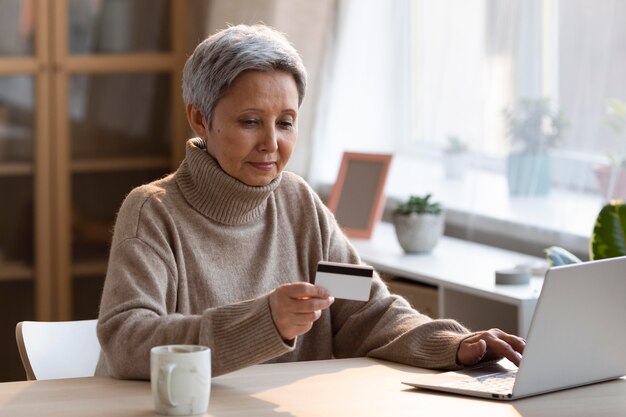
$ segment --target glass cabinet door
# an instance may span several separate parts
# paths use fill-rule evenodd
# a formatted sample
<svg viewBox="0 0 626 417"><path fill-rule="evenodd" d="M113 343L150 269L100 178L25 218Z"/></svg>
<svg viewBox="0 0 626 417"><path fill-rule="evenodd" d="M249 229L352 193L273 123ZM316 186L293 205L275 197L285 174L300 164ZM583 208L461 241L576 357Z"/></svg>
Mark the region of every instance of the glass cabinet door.
<svg viewBox="0 0 626 417"><path fill-rule="evenodd" d="M0 0L0 9L2 13L0 16L0 56L4 58L8 57L27 56L32 56L34 52L34 39L36 19L33 0Z"/></svg>
<svg viewBox="0 0 626 417"><path fill-rule="evenodd" d="M74 75L70 77L69 92L71 173L72 283L72 301L73 319L96 317L112 234L115 216L124 198L132 188L161 177L168 173L171 165L170 144L172 137L171 124L170 76L164 73L144 74L113 73L103 74ZM91 299L93 304L86 303L85 299Z"/></svg>
<svg viewBox="0 0 626 417"><path fill-rule="evenodd" d="M11 172L25 174L32 174L33 148L35 138L34 119L34 92L35 84L33 75L0 75L0 161L3 165L6 176Z"/></svg>
<svg viewBox="0 0 626 417"><path fill-rule="evenodd" d="M63 0L57 7L58 25L64 29L56 41L61 71L55 76L57 89L64 92L62 104L57 110L59 153L56 163L58 176L66 185L60 184L58 207L59 293L59 317L63 319L88 319L96 317L107 264L115 216L124 198L133 188L159 178L175 169L179 162L173 152L177 143L184 150L178 127L185 111L178 99L180 95L180 73L184 60L184 51L177 51L174 29L185 33L178 19L183 1L163 0Z"/></svg>
<svg viewBox="0 0 626 417"><path fill-rule="evenodd" d="M15 326L17 322L35 319L34 216L34 184L33 173L34 111L33 76L0 76L0 193L2 201L0 205L0 341L0 357L5 358L5 364L0 369L0 381L16 380L23 379L24 373L15 342Z"/></svg>
<svg viewBox="0 0 626 417"><path fill-rule="evenodd" d="M0 341L0 356L5 360L0 372L0 382L25 379L15 340L15 323L26 320L66 320L96 317L107 261L115 215L123 199L132 188L163 176L177 167L183 157L186 125L179 84L186 55L185 0L0 0Z"/></svg>
<svg viewBox="0 0 626 417"><path fill-rule="evenodd" d="M168 0L106 0L102 1L70 0L68 10L68 43L67 47L70 54L124 54L148 52L161 52L166 53L171 51L171 20L170 5Z"/></svg>
<svg viewBox="0 0 626 417"><path fill-rule="evenodd" d="M34 240L35 233L36 169L35 165L36 121L36 84L34 46L34 30L35 16L32 2L23 0L0 0L0 200L0 302L0 355L3 359L3 364L0 368L0 382L24 379L25 375L15 341L15 327L17 322L36 319L36 252Z"/></svg>

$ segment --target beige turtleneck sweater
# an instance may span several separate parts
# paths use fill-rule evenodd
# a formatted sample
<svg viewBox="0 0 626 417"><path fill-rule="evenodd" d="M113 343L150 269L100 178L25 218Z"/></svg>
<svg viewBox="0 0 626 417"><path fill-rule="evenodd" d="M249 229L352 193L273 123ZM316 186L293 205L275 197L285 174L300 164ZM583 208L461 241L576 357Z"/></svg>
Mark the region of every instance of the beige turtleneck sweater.
<svg viewBox="0 0 626 417"><path fill-rule="evenodd" d="M339 228L332 215L308 185L299 176L286 172L266 186L252 188L227 175L204 149L201 141L191 140L187 143L185 160L174 174L135 189L125 199L117 217L97 329L102 351L96 374L120 378L149 379L149 351L154 346L168 344L199 344L211 347L214 376L259 363L370 356L423 367L456 368L456 354L459 343L469 332L453 320L433 320L413 310L404 299L391 295L379 277L375 276L369 302L336 300L306 334L297 337L293 345L285 344L273 323L267 295L280 284L300 281L313 282L318 261L360 263L359 256Z"/></svg>

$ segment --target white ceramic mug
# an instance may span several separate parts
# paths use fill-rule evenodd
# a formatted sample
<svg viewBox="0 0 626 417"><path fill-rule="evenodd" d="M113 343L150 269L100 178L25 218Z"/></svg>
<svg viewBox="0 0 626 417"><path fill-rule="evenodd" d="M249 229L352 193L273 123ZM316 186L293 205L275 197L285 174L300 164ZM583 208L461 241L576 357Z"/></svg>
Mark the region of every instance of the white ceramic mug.
<svg viewBox="0 0 626 417"><path fill-rule="evenodd" d="M204 346L194 345L167 345L151 348L151 386L156 412L165 415L192 415L205 413L208 408L211 384L211 362L210 349Z"/></svg>

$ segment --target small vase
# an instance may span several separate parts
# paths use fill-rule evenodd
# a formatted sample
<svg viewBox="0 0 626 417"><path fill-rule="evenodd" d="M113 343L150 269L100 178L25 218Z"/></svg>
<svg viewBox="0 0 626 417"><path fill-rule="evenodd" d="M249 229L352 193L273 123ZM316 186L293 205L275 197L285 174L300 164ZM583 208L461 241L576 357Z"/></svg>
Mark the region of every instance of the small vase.
<svg viewBox="0 0 626 417"><path fill-rule="evenodd" d="M445 178L449 180L459 180L463 179L467 170L469 159L467 153L445 153L443 158L444 166Z"/></svg>
<svg viewBox="0 0 626 417"><path fill-rule="evenodd" d="M510 154L507 159L507 176L510 196L543 196L547 195L550 189L551 181L551 174L550 159L548 155L544 154Z"/></svg>
<svg viewBox="0 0 626 417"><path fill-rule="evenodd" d="M595 171L602 194L606 200L619 199L626 199L626 169L621 167L609 166L611 167L603 166L595 168Z"/></svg>
<svg viewBox="0 0 626 417"><path fill-rule="evenodd" d="M408 215L398 214L394 214L393 219L397 238L401 246L406 253L415 253L430 252L436 245L444 229L444 213L439 214L424 214L412 213Z"/></svg>

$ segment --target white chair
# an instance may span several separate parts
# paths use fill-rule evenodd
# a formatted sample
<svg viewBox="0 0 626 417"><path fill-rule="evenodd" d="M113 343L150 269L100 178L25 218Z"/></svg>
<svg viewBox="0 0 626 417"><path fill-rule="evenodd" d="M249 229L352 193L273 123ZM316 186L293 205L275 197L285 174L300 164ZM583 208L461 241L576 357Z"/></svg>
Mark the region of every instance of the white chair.
<svg viewBox="0 0 626 417"><path fill-rule="evenodd" d="M49 322L22 321L16 325L16 338L19 351L28 380L38 380L79 377L93 376L100 352L100 347L96 332L96 326L97 320L85 320L81 321Z"/></svg>

